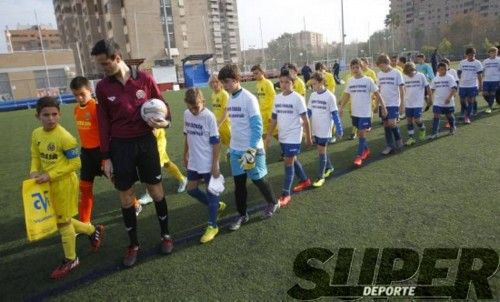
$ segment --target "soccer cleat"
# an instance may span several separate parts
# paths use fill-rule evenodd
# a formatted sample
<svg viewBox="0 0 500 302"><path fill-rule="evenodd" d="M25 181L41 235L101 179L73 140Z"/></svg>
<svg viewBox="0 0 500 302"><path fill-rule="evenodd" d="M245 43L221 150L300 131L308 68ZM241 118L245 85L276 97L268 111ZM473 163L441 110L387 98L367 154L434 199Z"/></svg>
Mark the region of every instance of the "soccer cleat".
<svg viewBox="0 0 500 302"><path fill-rule="evenodd" d="M446 122L445 126L443 127L446 129L450 129L450 127L451 127L449 122Z"/></svg>
<svg viewBox="0 0 500 302"><path fill-rule="evenodd" d="M200 239L200 243L206 243L213 240L218 233L219 231L218 227L214 227L209 225L206 230L202 237Z"/></svg>
<svg viewBox="0 0 500 302"><path fill-rule="evenodd" d="M354 166L359 168L360 167L362 166L363 161L362 157L358 155L358 157L357 155L353 162Z"/></svg>
<svg viewBox="0 0 500 302"><path fill-rule="evenodd" d="M350 137L348 138L351 140L355 140L357 138L357 134L355 133L351 133Z"/></svg>
<svg viewBox="0 0 500 302"><path fill-rule="evenodd" d="M490 108L486 108L485 111L486 114L491 114L492 113L492 109Z"/></svg>
<svg viewBox="0 0 500 302"><path fill-rule="evenodd" d="M465 116L464 119L464 124L471 124L471 121L469 117Z"/></svg>
<svg viewBox="0 0 500 302"><path fill-rule="evenodd" d="M386 148L380 153L383 155L388 155L394 153L394 149L392 147L388 146L386 146Z"/></svg>
<svg viewBox="0 0 500 302"><path fill-rule="evenodd" d="M334 170L334 168L328 168L330 169L326 169L323 175L323 178L327 178L331 176L333 174Z"/></svg>
<svg viewBox="0 0 500 302"><path fill-rule="evenodd" d="M427 129L423 128L419 130L418 139L421 141L425 140L426 136L426 130Z"/></svg>
<svg viewBox="0 0 500 302"><path fill-rule="evenodd" d="M222 214L224 210L225 210L227 206L224 202L221 201L220 200L218 209L217 214L217 218L219 218Z"/></svg>
<svg viewBox="0 0 500 302"><path fill-rule="evenodd" d="M329 141L329 144L333 144L336 143L337 139L334 135Z"/></svg>
<svg viewBox="0 0 500 302"><path fill-rule="evenodd" d="M160 250L162 254L169 254L172 252L173 248L173 241L170 235L166 235L162 236L160 244Z"/></svg>
<svg viewBox="0 0 500 302"><path fill-rule="evenodd" d="M293 188L293 192L296 193L300 192L308 188L312 185L312 183L311 179L307 179L301 182Z"/></svg>
<svg viewBox="0 0 500 302"><path fill-rule="evenodd" d="M240 229L241 225L249 221L249 217L247 213L246 215L238 217L229 227L229 228L231 231L235 231Z"/></svg>
<svg viewBox="0 0 500 302"><path fill-rule="evenodd" d="M153 200L151 196L146 192L138 201L139 201L140 205L146 205L153 202Z"/></svg>
<svg viewBox="0 0 500 302"><path fill-rule="evenodd" d="M97 225L94 232L90 237L89 235L91 246L91 250L94 252L96 252L99 248L102 242L102 240L104 236L104 226L102 225Z"/></svg>
<svg viewBox="0 0 500 302"><path fill-rule="evenodd" d="M181 182L179 182L179 186L178 187L177 192L180 193L184 192L186 189L186 187L188 182L186 177L185 176Z"/></svg>
<svg viewBox="0 0 500 302"><path fill-rule="evenodd" d="M280 205L278 201L277 203L273 204L272 203L268 203L265 208L263 214L264 218L271 218L277 211L280 207Z"/></svg>
<svg viewBox="0 0 500 302"><path fill-rule="evenodd" d="M452 127L451 129L450 127L449 134L452 135L456 134L457 128L456 127Z"/></svg>
<svg viewBox="0 0 500 302"><path fill-rule="evenodd" d="M323 178L319 178L313 183L313 187L318 188L324 185L325 181L325 179Z"/></svg>
<svg viewBox="0 0 500 302"><path fill-rule="evenodd" d="M427 138L427 140L433 140L437 138L439 136L436 134L431 134L433 135L429 135Z"/></svg>
<svg viewBox="0 0 500 302"><path fill-rule="evenodd" d="M65 259L62 264L57 267L51 274L51 278L54 279L59 279L64 277L68 274L73 270L78 267L79 263L79 261L78 257L73 260Z"/></svg>
<svg viewBox="0 0 500 302"><path fill-rule="evenodd" d="M406 146L411 146L416 143L416 140L412 137L410 137L406 142Z"/></svg>
<svg viewBox="0 0 500 302"><path fill-rule="evenodd" d="M123 265L127 267L131 267L136 263L138 254L139 246L132 245L127 248L127 250L125 256L123 260Z"/></svg>
<svg viewBox="0 0 500 302"><path fill-rule="evenodd" d="M289 195L282 195L282 196L278 198L278 203L280 207L281 208L285 207L287 205L291 202L291 196Z"/></svg>
<svg viewBox="0 0 500 302"><path fill-rule="evenodd" d="M142 208L143 209L141 204L139 202L139 204L135 206L135 212L136 216L140 216L138 215L142 212Z"/></svg>
<svg viewBox="0 0 500 302"><path fill-rule="evenodd" d="M362 160L364 160L368 159L371 154L371 152L369 148L365 148L362 153L361 156Z"/></svg>

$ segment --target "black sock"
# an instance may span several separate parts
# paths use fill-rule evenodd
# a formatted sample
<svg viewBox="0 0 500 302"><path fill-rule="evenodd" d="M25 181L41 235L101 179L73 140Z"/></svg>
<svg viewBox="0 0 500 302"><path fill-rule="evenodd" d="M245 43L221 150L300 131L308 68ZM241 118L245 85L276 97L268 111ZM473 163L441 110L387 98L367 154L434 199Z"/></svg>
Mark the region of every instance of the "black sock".
<svg viewBox="0 0 500 302"><path fill-rule="evenodd" d="M235 185L235 199L237 210L240 215L241 216L245 216L247 213L247 194L246 181L247 177L246 173L241 175L235 176L233 177Z"/></svg>
<svg viewBox="0 0 500 302"><path fill-rule="evenodd" d="M253 182L259 189L264 198L267 202L268 203L272 204L276 204L277 202L276 198L271 186L270 185L265 178L262 178L258 180L253 180Z"/></svg>
<svg viewBox="0 0 500 302"><path fill-rule="evenodd" d="M160 226L161 234L162 237L169 234L168 225L168 211L167 204L165 198L162 199L162 200L154 202L157 215Z"/></svg>
<svg viewBox="0 0 500 302"><path fill-rule="evenodd" d="M122 208L122 214L126 229L127 229L128 234L130 242L130 245L133 245L138 246L139 244L137 236L137 220L135 206L132 206L128 208Z"/></svg>

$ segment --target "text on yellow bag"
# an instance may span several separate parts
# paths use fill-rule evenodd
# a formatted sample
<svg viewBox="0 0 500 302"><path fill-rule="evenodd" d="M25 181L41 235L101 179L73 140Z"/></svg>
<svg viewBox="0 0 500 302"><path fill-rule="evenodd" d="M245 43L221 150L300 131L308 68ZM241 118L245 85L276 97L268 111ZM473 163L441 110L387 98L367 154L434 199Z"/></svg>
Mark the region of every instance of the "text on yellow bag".
<svg viewBox="0 0 500 302"><path fill-rule="evenodd" d="M38 185L34 179L30 179L23 181L22 189L23 195L23 201L27 234L28 240L31 241L39 240L57 232L57 223L55 214L51 204L50 191L50 187L49 183L39 184Z"/></svg>

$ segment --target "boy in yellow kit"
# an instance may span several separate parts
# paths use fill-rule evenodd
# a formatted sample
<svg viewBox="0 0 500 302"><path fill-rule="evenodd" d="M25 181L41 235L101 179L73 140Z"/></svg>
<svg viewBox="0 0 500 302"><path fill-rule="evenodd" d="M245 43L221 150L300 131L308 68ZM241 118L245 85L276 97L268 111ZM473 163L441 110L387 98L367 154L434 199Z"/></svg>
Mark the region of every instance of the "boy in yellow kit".
<svg viewBox="0 0 500 302"><path fill-rule="evenodd" d="M223 89L223 85L218 79L216 75L212 75L209 80L209 85L213 92L211 96L212 110L214 114L217 121L217 125L219 130L220 143L226 147L229 153L229 146L231 135L231 128L230 123L229 114L226 110L228 104L229 98L229 94Z"/></svg>
<svg viewBox="0 0 500 302"><path fill-rule="evenodd" d="M292 63L288 63L286 67L287 67L288 71L289 69L293 78L294 77L293 87L293 91L297 92L298 93L305 98L306 94L306 86L302 79L298 76L299 71L297 65L296 65Z"/></svg>
<svg viewBox="0 0 500 302"><path fill-rule="evenodd" d="M267 134L267 132L272 115L272 112L274 101L276 94L273 83L269 80L265 78L265 73L260 65L255 65L250 69L256 81L256 95L258 99L260 111L262 117L263 127L263 135ZM276 130L274 135L277 136L277 130Z"/></svg>
<svg viewBox="0 0 500 302"><path fill-rule="evenodd" d="M51 278L58 279L65 276L79 265L79 260L76 254L76 232L89 236L92 250L96 251L100 246L104 230L102 225L94 226L72 218L78 214L78 202L79 182L76 173L81 165L76 139L59 124L60 116L59 102L51 97L43 97L37 101L36 110L36 116L43 125L32 132L31 155L31 162L30 177L36 180L38 184L49 182L51 191L51 202L56 216L58 229L61 236L65 259L51 274Z"/></svg>

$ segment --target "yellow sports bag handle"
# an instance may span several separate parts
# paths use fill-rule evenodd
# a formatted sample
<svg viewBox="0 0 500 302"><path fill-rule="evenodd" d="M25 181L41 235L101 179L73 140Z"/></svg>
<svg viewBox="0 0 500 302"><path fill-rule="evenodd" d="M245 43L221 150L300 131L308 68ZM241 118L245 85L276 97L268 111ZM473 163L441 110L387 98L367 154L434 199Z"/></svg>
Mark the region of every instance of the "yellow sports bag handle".
<svg viewBox="0 0 500 302"><path fill-rule="evenodd" d="M56 217L51 204L50 191L50 187L49 183L39 184L38 185L34 179L30 179L23 181L22 187L24 211L27 235L29 241L34 241L42 239L56 232L57 232L57 226Z"/></svg>

